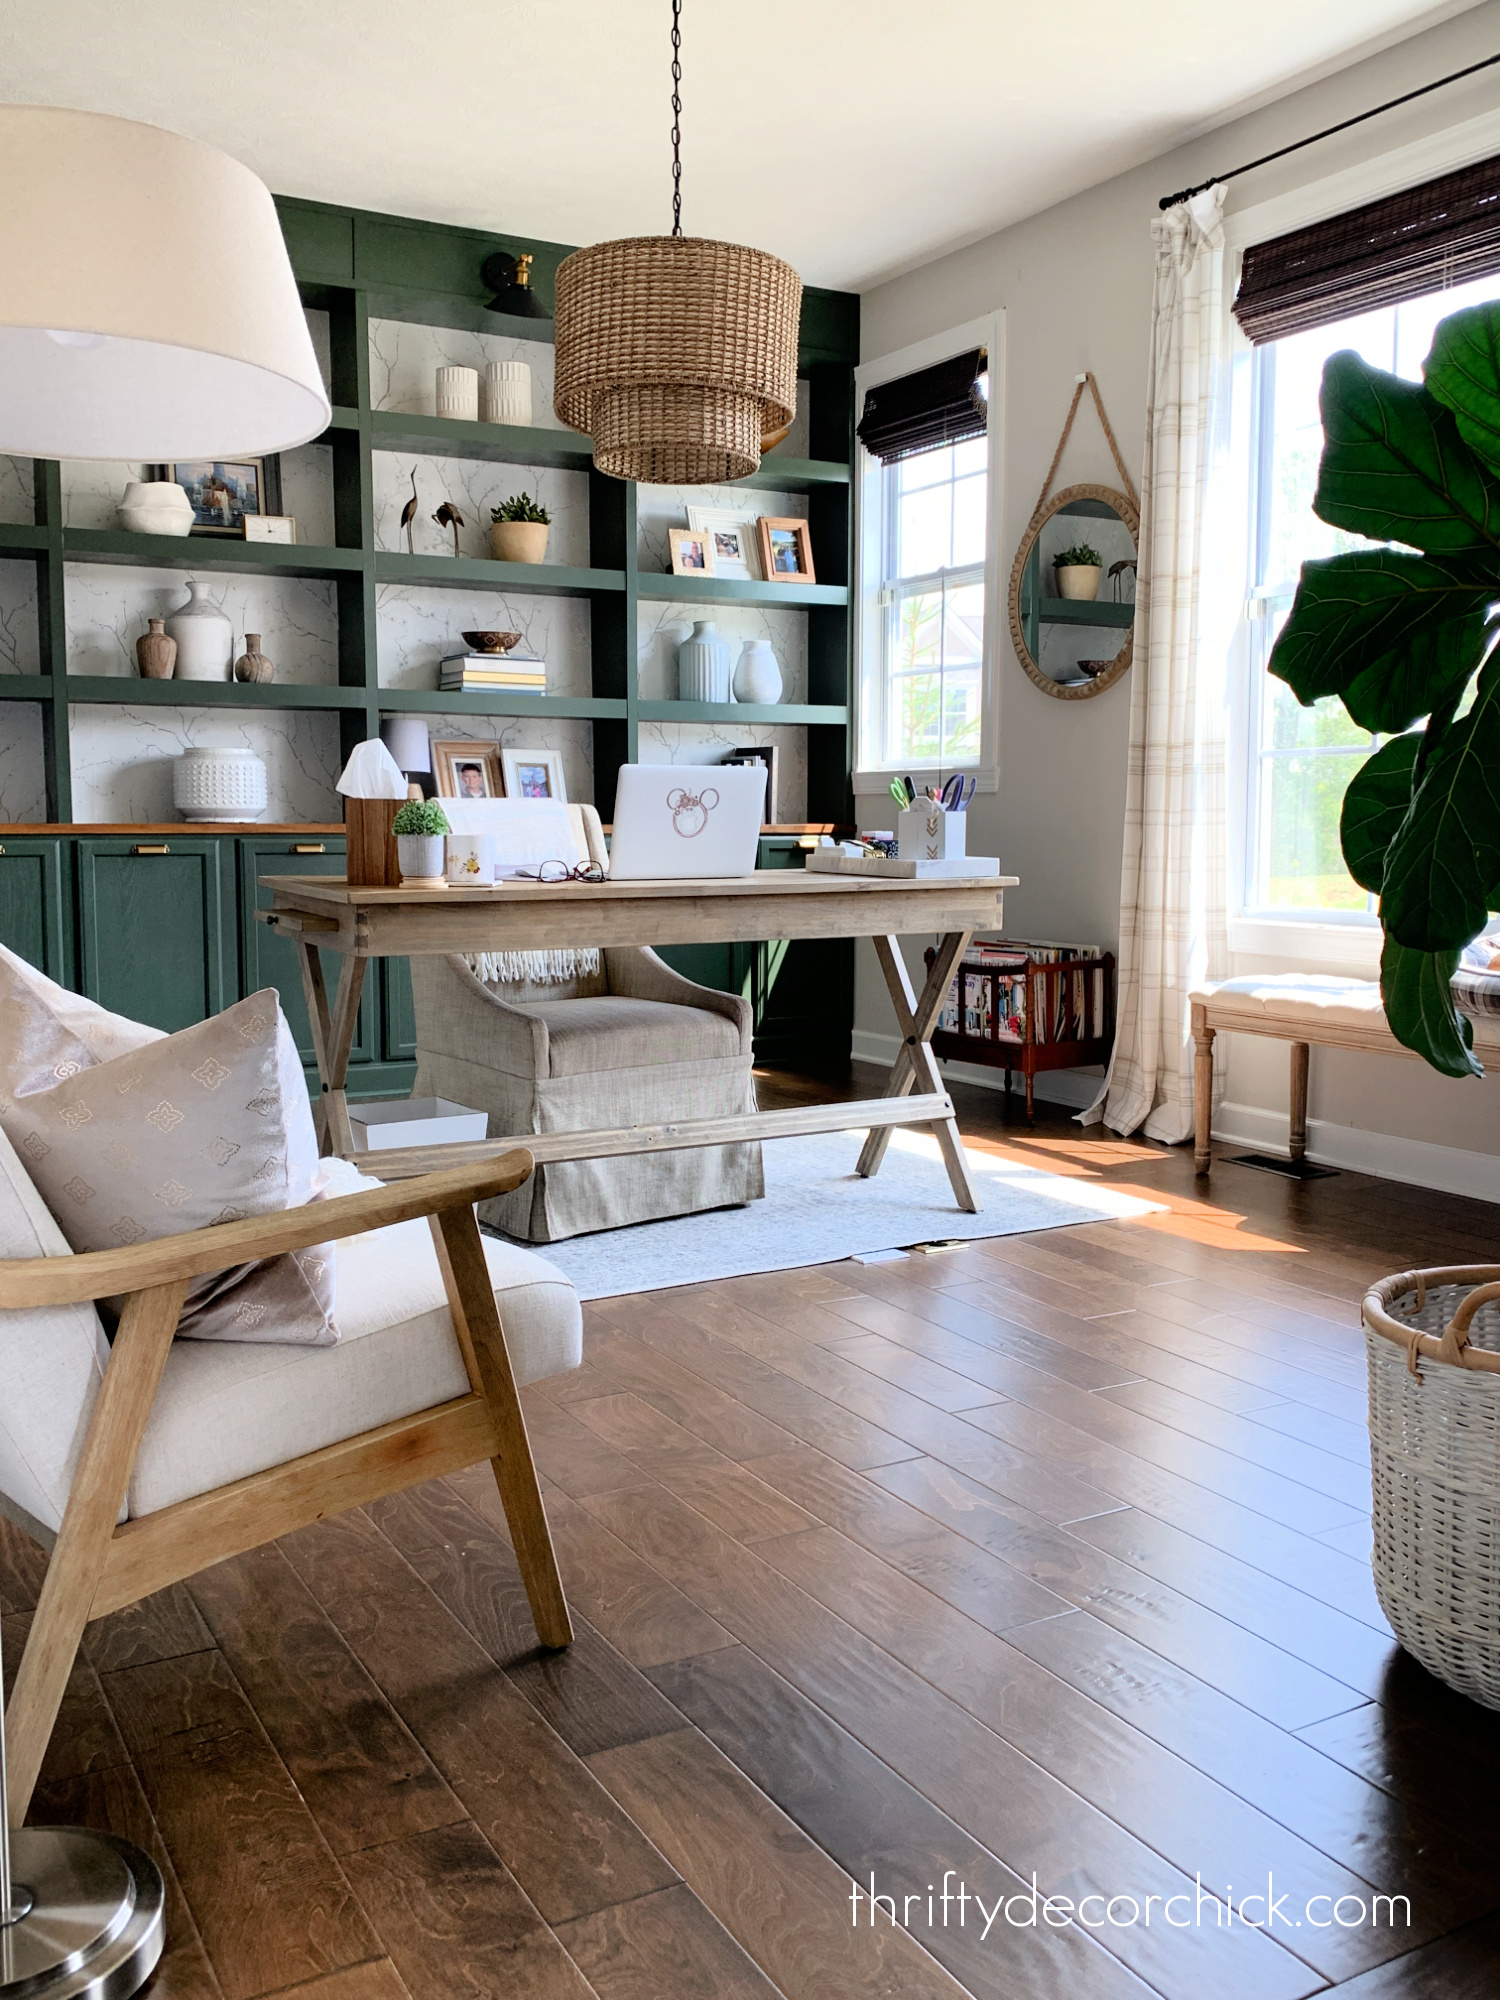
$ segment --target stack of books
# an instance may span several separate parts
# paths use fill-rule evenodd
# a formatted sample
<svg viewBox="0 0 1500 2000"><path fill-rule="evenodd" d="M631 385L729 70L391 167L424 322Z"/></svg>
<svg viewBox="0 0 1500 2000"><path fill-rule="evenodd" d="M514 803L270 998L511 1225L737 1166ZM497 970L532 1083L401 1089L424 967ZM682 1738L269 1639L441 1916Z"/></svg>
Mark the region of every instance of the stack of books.
<svg viewBox="0 0 1500 2000"><path fill-rule="evenodd" d="M461 653L444 657L440 664L440 691L497 690L541 695L546 693L546 662L534 655L512 652L504 654Z"/></svg>

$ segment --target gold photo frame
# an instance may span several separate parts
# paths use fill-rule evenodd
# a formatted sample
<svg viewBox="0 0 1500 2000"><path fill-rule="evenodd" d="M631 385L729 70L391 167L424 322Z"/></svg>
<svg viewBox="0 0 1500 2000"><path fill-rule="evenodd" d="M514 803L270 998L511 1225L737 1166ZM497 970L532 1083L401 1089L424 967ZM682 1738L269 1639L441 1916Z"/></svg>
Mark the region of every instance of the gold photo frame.
<svg viewBox="0 0 1500 2000"><path fill-rule="evenodd" d="M499 745L491 741L463 739L434 740L430 743L438 797L456 799L502 798L507 795Z"/></svg>

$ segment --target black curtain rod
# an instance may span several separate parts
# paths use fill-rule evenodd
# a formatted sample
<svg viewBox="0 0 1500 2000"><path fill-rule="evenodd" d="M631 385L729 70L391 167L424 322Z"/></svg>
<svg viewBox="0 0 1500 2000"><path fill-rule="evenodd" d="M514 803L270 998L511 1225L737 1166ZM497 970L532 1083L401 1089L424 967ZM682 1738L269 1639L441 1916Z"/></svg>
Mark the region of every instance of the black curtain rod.
<svg viewBox="0 0 1500 2000"><path fill-rule="evenodd" d="M1179 191L1159 200L1159 209L1165 211L1216 185L1272 162L1438 89L1500 63L1500 53L1382 104L1243 165L1224 174L1215 175L1197 186Z"/></svg>

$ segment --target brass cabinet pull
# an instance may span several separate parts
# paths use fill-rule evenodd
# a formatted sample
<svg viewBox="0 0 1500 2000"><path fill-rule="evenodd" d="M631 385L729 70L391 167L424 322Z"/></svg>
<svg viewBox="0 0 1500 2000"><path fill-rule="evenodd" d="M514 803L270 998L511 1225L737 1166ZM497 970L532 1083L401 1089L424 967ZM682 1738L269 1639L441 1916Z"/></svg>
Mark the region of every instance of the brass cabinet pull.
<svg viewBox="0 0 1500 2000"><path fill-rule="evenodd" d="M166 855L170 853L170 849L167 843L160 843L152 844L143 843L133 845L130 851L133 856L145 856Z"/></svg>
<svg viewBox="0 0 1500 2000"><path fill-rule="evenodd" d="M0 845L0 856L4 855L6 851L3 845Z"/></svg>
<svg viewBox="0 0 1500 2000"><path fill-rule="evenodd" d="M293 843L289 850L293 854L305 855L322 854L326 852L326 844L322 842L315 843Z"/></svg>

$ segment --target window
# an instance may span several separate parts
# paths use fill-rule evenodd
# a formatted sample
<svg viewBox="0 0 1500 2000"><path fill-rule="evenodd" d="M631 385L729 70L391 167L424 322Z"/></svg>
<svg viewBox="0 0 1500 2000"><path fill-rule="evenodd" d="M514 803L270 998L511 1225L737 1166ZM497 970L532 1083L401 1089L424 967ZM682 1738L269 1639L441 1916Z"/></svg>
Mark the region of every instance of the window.
<svg viewBox="0 0 1500 2000"><path fill-rule="evenodd" d="M986 439L981 437L900 458L881 467L881 577L877 597L880 659L878 728L881 760L885 765L946 766L977 762L981 751L988 454Z"/></svg>
<svg viewBox="0 0 1500 2000"><path fill-rule="evenodd" d="M1317 396L1324 362L1334 352L1353 348L1373 365L1417 381L1438 320L1466 306L1500 297L1500 274L1274 340L1256 348L1253 365L1253 501L1251 523L1250 719L1244 908L1254 914L1308 914L1345 919L1374 918L1376 899L1356 884L1343 864L1338 830L1344 792L1361 763L1382 740L1359 730L1335 698L1302 709L1286 686L1265 671L1273 643L1291 607L1301 562L1370 545L1323 523L1311 512L1322 442Z"/></svg>

